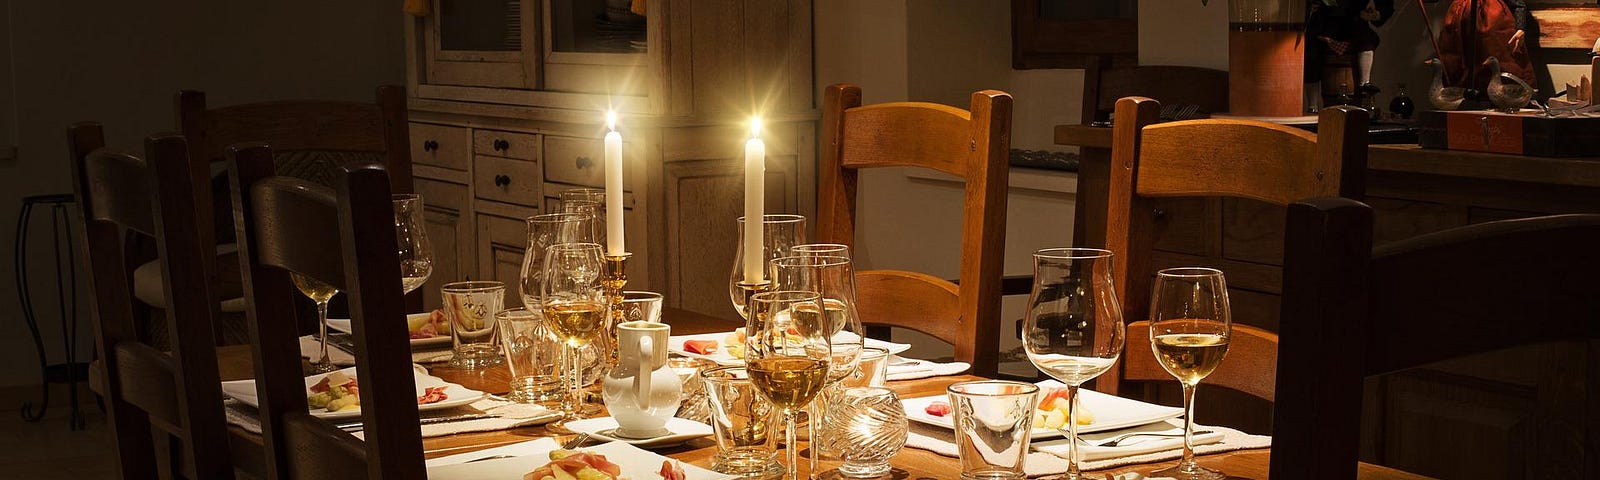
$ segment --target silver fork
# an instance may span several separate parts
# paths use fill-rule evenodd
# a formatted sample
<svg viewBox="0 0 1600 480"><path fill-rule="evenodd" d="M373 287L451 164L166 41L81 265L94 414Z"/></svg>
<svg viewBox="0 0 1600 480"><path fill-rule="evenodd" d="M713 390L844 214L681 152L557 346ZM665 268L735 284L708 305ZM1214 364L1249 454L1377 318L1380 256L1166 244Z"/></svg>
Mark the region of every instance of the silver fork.
<svg viewBox="0 0 1600 480"><path fill-rule="evenodd" d="M1116 447L1123 441L1135 437L1182 437L1183 433L1169 434L1145 433L1136 432L1121 435L1114 437L1110 440L1096 444L1079 437L1078 440L1088 445L1100 447ZM1194 431L1193 435L1200 435L1213 433L1213 431L1208 430Z"/></svg>
<svg viewBox="0 0 1600 480"><path fill-rule="evenodd" d="M581 445L589 439L589 433L579 433L572 438L561 444L560 449L569 450L577 447ZM489 460L509 458L515 457L515 455L497 455L495 456L484 457L471 460L463 463L471 463Z"/></svg>

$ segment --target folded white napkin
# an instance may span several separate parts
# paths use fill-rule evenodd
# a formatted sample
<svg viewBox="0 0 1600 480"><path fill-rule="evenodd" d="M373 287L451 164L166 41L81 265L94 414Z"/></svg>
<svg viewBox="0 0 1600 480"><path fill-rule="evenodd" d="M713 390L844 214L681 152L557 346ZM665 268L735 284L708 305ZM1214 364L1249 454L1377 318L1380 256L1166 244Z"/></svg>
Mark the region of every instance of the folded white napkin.
<svg viewBox="0 0 1600 480"><path fill-rule="evenodd" d="M889 360L891 365L887 367L887 381L909 380L939 376L956 375L964 372L970 368L969 364L962 362L941 363L924 360L908 359L897 356L892 356ZM893 365L900 362L917 362L914 364Z"/></svg>
<svg viewBox="0 0 1600 480"><path fill-rule="evenodd" d="M440 457L426 460L425 464L428 468L466 463L475 460L492 457L503 456L526 456L557 449L561 446L553 437L542 437L535 440L522 442L465 453Z"/></svg>
<svg viewBox="0 0 1600 480"><path fill-rule="evenodd" d="M435 363L447 361L454 355L449 344L445 343L442 347L422 350L414 350L412 353L413 363ZM320 343L315 335L307 335L299 338L302 357L312 361L320 357ZM330 344L329 349L330 360L337 366L353 366L355 362L354 356L349 352L345 351Z"/></svg>
<svg viewBox="0 0 1600 480"><path fill-rule="evenodd" d="M421 435L426 438L461 433L501 430L550 422L560 417L561 412L530 404L524 404L486 398L466 406L472 409L493 415L495 417L479 419L427 424L421 426ZM257 411L253 408L232 400L226 400L226 417L229 423L253 433L261 434L261 426ZM450 414L471 413L458 409L452 409ZM355 437L362 438L362 432L354 432Z"/></svg>
<svg viewBox="0 0 1600 480"><path fill-rule="evenodd" d="M1084 471L1100 470L1128 465L1158 462L1180 458L1182 454L1182 438L1174 442L1167 439L1150 442L1130 440L1119 447L1079 447L1087 459L1078 466ZM1211 443L1194 447L1197 454L1206 454L1245 449L1270 447L1270 436L1251 435L1228 428L1196 425L1196 430L1211 430L1216 433L1196 437L1198 443L1203 436ZM953 433L948 429L912 423L906 446L930 451L950 457L958 457ZM1066 471L1067 465L1065 444L1059 445L1060 457L1055 452L1059 448L1048 443L1034 451L1028 453L1024 465L1025 472L1031 477L1060 474ZM1082 435L1091 441L1102 441L1123 433L1138 431L1143 427L1094 434L1094 440L1087 434ZM1163 422L1149 428L1159 430L1170 428L1171 424Z"/></svg>

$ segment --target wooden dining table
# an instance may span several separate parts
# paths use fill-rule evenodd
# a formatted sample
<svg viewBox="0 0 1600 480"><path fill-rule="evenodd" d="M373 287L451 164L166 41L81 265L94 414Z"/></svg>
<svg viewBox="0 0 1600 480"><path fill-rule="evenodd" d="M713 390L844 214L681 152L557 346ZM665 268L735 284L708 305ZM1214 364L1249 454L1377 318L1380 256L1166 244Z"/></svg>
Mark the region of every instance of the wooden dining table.
<svg viewBox="0 0 1600 480"><path fill-rule="evenodd" d="M544 426L531 426L505 430L456 434L423 439L425 455L428 459L459 454L546 437L567 438L549 430ZM907 447L900 451L893 460L894 470L888 479L942 479L959 478L960 460L929 451ZM1267 479L1270 449L1252 449L1199 456L1200 464L1228 473L1233 479ZM472 371L441 366L430 366L430 373L447 381L489 393L504 393L508 390L509 372L503 366ZM738 322L665 307L662 320L672 326L672 334L679 335L725 332L742 325ZM955 375L891 382L886 385L904 398L944 394L949 385L961 381L982 379L971 375ZM246 471L264 471L264 460L261 456L261 436L230 425L237 466ZM224 381L253 378L250 348L244 345L219 348L219 370ZM717 448L713 438L705 437L654 452L708 469ZM1362 463L1359 467L1359 479L1424 479L1429 478L1381 466ZM1176 463L1169 461L1107 469L1102 473L1149 472ZM806 474L806 463L802 458L801 473Z"/></svg>

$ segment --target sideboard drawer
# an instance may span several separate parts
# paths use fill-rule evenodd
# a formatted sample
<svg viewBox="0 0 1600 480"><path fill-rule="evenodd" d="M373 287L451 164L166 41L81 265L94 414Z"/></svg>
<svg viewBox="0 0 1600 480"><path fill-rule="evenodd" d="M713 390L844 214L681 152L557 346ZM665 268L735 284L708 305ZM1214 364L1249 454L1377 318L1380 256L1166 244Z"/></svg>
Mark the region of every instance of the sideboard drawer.
<svg viewBox="0 0 1600 480"><path fill-rule="evenodd" d="M472 137L469 128L421 123L410 123L409 128L411 147L411 158L413 163L440 167L463 171L468 170L471 157Z"/></svg>
<svg viewBox="0 0 1600 480"><path fill-rule="evenodd" d="M544 140L544 174L547 181L599 188L604 188L603 142L599 139L564 137L545 135ZM643 165L637 160L641 155L635 149L629 149L635 145L625 142L623 146L625 171L627 165ZM624 175L624 190L632 190L628 176Z"/></svg>
<svg viewBox="0 0 1600 480"><path fill-rule="evenodd" d="M475 159L473 182L475 197L537 208L542 201L540 176L538 162L479 155Z"/></svg>
<svg viewBox="0 0 1600 480"><path fill-rule="evenodd" d="M533 134L477 129L473 133L474 153L481 155L488 155L529 160L538 160L538 136Z"/></svg>

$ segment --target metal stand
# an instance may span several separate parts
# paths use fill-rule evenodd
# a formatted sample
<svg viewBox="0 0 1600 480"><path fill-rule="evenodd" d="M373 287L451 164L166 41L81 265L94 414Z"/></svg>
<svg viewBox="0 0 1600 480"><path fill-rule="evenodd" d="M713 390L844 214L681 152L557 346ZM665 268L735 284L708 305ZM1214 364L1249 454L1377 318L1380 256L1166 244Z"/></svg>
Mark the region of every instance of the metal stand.
<svg viewBox="0 0 1600 480"><path fill-rule="evenodd" d="M76 202L72 194L32 195L23 199L19 215L14 247L16 278L20 307L37 352L42 384L40 401L36 404L31 401L24 402L20 411L24 421L35 422L44 418L49 406L50 384L67 383L70 402L69 428L76 430L82 429L85 421L78 399L78 382L87 379L88 364L77 362L77 302L75 256L72 244L67 206ZM52 234L56 272L56 294L66 361L54 364L49 363L33 305L28 276L27 253L28 228L33 206L41 204L51 206ZM65 239L66 255L63 263L63 232L68 232Z"/></svg>
<svg viewBox="0 0 1600 480"><path fill-rule="evenodd" d="M625 299L624 288L627 282L626 269L627 260L631 257L631 253L624 252L616 255L609 254L605 255L605 259L607 268L602 283L609 303L610 321L605 340L605 350L607 365L614 367L618 364L619 360L617 349L618 339L617 326L626 321L625 314L622 308Z"/></svg>

